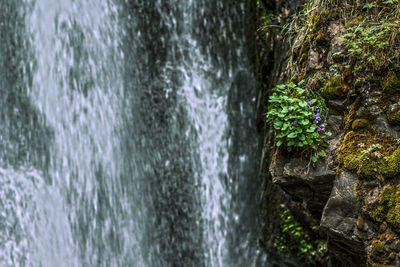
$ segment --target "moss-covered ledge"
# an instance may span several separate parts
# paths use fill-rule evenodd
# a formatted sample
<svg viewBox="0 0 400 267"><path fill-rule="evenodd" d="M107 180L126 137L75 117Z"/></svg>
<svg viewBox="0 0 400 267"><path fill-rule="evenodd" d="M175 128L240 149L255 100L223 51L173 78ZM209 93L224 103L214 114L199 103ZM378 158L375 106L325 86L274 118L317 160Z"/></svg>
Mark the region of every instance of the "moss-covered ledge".
<svg viewBox="0 0 400 267"><path fill-rule="evenodd" d="M386 136L372 128L369 128L358 131L351 131L346 134L340 147L337 159L348 170L356 172L360 178L369 179L377 179L382 181L386 178L400 178L400 139Z"/></svg>

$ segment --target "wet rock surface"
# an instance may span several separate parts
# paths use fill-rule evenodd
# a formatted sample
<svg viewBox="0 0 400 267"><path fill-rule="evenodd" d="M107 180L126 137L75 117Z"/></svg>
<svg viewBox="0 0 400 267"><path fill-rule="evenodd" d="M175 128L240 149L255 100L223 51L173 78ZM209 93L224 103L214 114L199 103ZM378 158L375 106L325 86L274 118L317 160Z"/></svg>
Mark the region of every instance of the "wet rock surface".
<svg viewBox="0 0 400 267"><path fill-rule="evenodd" d="M321 212L329 196L336 173L329 168L326 160L319 161L314 168L310 159L308 159L297 157L291 157L283 152L278 152L273 162L270 166L270 170L272 177L272 182L280 186L287 193L296 198L306 202L310 210L316 212Z"/></svg>
<svg viewBox="0 0 400 267"><path fill-rule="evenodd" d="M342 266L366 266L366 257L362 241L358 238L357 233L356 224L360 211L359 203L356 197L354 187L358 180L357 176L344 170L336 179L330 196L324 209L321 220L321 228L328 233L329 247L332 263ZM348 255L347 257L343 257L344 254Z"/></svg>

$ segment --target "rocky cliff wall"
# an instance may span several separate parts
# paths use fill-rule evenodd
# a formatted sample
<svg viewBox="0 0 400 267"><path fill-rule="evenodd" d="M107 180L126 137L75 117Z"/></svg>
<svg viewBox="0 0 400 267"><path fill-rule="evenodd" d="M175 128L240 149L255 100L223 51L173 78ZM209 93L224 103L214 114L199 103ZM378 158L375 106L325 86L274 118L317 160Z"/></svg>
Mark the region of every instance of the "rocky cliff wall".
<svg viewBox="0 0 400 267"><path fill-rule="evenodd" d="M263 166L260 172L264 190L260 207L262 222L261 242L267 251L283 265L291 266L399 266L400 262L400 99L400 27L399 20L400 12L398 0L380 0L373 2L361 0L261 1L253 0L255 33L250 49L255 72L259 82L257 101L260 156ZM277 130L265 123L265 114L268 109L268 97L273 86L290 82L296 83L303 82L302 87L323 97L327 107L327 129L333 134L326 139L326 156L311 164L308 156L299 149L289 152L286 145L277 146Z"/></svg>

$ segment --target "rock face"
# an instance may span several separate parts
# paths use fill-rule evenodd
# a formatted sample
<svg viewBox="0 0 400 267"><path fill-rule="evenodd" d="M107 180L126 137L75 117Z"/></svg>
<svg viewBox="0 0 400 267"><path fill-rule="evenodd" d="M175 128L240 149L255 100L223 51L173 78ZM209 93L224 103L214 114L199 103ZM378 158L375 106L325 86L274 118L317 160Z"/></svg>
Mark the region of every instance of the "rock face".
<svg viewBox="0 0 400 267"><path fill-rule="evenodd" d="M270 172L272 176L272 182L278 185L286 192L295 198L303 200L306 204L311 212L319 212L323 209L331 191L332 186L336 173L330 168L325 160L318 163L316 167L312 167L310 160L306 160L299 157L291 157L283 152L278 151L270 167Z"/></svg>
<svg viewBox="0 0 400 267"><path fill-rule="evenodd" d="M298 261L299 266L399 266L400 260L400 76L400 54L395 52L400 42L400 26L393 11L396 7L393 1L381 1L363 6L356 1L346 1L345 5L337 1L258 1L249 1L254 7L256 33L250 54L254 65L254 71L259 81L257 98L259 143L261 163L260 175L263 182L263 193L260 206L262 223L261 243L270 254L279 261L286 258L285 254ZM332 135L327 141L327 157L313 164L299 152L287 152L284 147L276 148L275 131L264 121L268 105L267 100L273 86L291 81L296 83L304 80L304 87L322 96L326 101L328 112L327 123ZM301 233L307 233L305 242L312 247L308 258L296 250L281 245L282 236L287 236L285 221L281 214L288 210L301 227ZM285 36L279 27L284 25L290 27ZM323 255L323 241L327 243L327 259ZM291 239L292 246L302 246L295 239ZM370 21L382 21L386 23L378 22L372 25ZM388 30L389 24L394 26Z"/></svg>
<svg viewBox="0 0 400 267"><path fill-rule="evenodd" d="M363 245L357 234L357 219L360 214L360 207L355 192L355 185L358 181L357 175L344 171L336 179L330 196L324 208L321 220L321 228L327 232L329 243L329 249L333 266L363 266L366 262L366 257ZM343 255L347 255L347 257L343 257Z"/></svg>

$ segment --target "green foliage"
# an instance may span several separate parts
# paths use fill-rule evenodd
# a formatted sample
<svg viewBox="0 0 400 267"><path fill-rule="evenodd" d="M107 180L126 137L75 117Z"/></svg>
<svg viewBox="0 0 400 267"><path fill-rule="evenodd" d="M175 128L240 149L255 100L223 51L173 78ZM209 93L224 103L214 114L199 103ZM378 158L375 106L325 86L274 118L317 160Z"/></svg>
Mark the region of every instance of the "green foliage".
<svg viewBox="0 0 400 267"><path fill-rule="evenodd" d="M278 21L277 20L276 16L270 13L269 13L262 16L260 18L260 24L259 31L261 31L267 34L269 30L269 28L274 27L280 27L279 25L275 25L274 22Z"/></svg>
<svg viewBox="0 0 400 267"><path fill-rule="evenodd" d="M371 153L376 149L381 147L381 145L379 144L374 144L372 145L368 148L364 150L361 151L361 157L367 159L369 159L367 155Z"/></svg>
<svg viewBox="0 0 400 267"><path fill-rule="evenodd" d="M294 217L289 210L285 210L281 216L281 234L275 241L275 247L282 253L292 253L296 255L300 260L304 262L308 265L316 265L316 258L322 259L327 256L327 244L325 240L320 240L312 241L309 235L305 232L303 228L298 221L296 221ZM313 227L312 231L318 231L318 227Z"/></svg>
<svg viewBox="0 0 400 267"><path fill-rule="evenodd" d="M377 69L380 65L382 56L379 54L384 53L389 44L390 37L393 29L393 24L384 22L378 23L366 23L356 23L347 29L347 33L343 35L344 42L347 47L350 54L359 60L360 65L367 66L371 69ZM369 8L373 4L366 4L365 6ZM358 69L362 69L359 65Z"/></svg>
<svg viewBox="0 0 400 267"><path fill-rule="evenodd" d="M364 77L368 79L378 71L386 70L390 70L400 58L400 51L397 49L400 42L400 26L399 13L400 9L399 0L385 0L370 1L362 0L356 9L352 11L352 15L353 19L348 19L346 25L346 32L343 36L343 40L348 49L349 54L355 64L353 72L359 74L358 79L364 80Z"/></svg>
<svg viewBox="0 0 400 267"><path fill-rule="evenodd" d="M277 146L285 146L289 152L294 148L300 148L305 150L310 149L313 153L312 159L315 163L319 157L325 157L325 152L322 148L326 137L332 134L325 131L326 119L326 106L323 98L312 92L306 89L301 88L302 81L297 85L291 82L286 85L282 84L272 89L273 93L269 99L269 108L267 114L267 122L272 125L276 132Z"/></svg>
<svg viewBox="0 0 400 267"><path fill-rule="evenodd" d="M376 6L375 5L374 3L366 3L363 7L363 8L370 9Z"/></svg>

